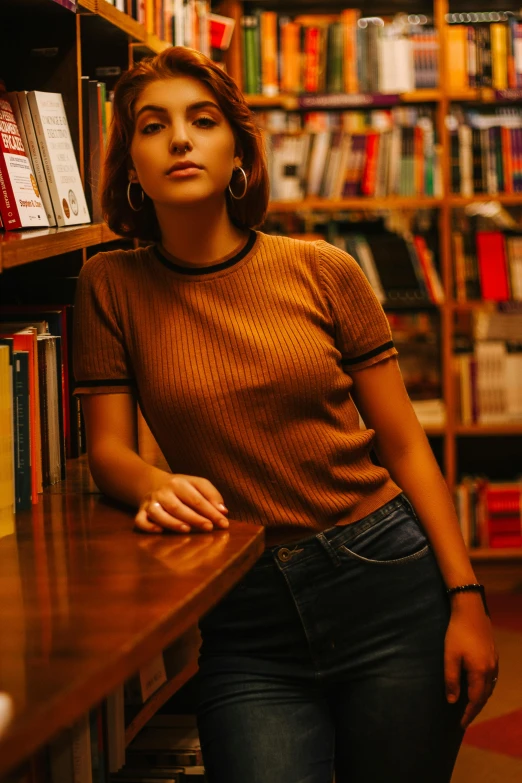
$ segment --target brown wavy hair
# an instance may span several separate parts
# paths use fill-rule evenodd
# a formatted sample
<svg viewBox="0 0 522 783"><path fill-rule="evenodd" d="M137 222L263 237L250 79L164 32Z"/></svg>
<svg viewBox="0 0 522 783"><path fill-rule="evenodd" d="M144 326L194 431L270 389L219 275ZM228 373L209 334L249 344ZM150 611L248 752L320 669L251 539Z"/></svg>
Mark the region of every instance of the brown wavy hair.
<svg viewBox="0 0 522 783"><path fill-rule="evenodd" d="M152 58L143 60L124 73L116 85L114 94L113 115L101 183L101 202L104 219L116 234L148 241L158 241L162 238L152 200L144 193L143 209L134 213L127 200L128 172L131 166L130 149L135 127L134 110L136 101L145 87L156 80L182 75L198 79L212 91L224 115L230 124L243 162L242 167L248 176L248 188L245 197L240 200L232 199L227 188L225 192L228 212L232 222L240 228L253 228L262 224L266 214L269 196L269 185L263 139L252 112L247 105L239 88L230 76L199 51L186 47L177 46L168 48ZM243 177L239 174L232 187L237 192L242 193Z"/></svg>

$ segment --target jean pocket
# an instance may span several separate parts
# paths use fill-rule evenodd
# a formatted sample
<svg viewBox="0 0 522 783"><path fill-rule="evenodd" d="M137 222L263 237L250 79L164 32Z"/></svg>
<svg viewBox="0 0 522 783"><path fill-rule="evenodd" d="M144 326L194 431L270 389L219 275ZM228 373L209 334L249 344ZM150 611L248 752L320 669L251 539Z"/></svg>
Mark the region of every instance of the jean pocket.
<svg viewBox="0 0 522 783"><path fill-rule="evenodd" d="M353 559L369 565L380 565L403 566L423 558L430 552L430 546L426 536L415 515L406 504L393 513L350 541L348 546L342 543L336 551L341 558Z"/></svg>

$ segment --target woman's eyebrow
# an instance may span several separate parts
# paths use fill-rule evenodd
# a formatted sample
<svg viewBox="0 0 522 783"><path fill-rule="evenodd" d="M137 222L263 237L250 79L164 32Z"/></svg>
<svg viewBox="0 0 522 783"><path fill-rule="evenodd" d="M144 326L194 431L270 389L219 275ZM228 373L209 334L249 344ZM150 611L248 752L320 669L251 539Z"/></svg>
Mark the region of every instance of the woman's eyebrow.
<svg viewBox="0 0 522 783"><path fill-rule="evenodd" d="M221 112L219 105L212 101L208 100L203 100L187 105L187 111L195 110L208 107L213 108ZM136 120L142 114L147 111L150 111L156 113L167 113L167 107L151 104L147 104L140 108L136 115Z"/></svg>

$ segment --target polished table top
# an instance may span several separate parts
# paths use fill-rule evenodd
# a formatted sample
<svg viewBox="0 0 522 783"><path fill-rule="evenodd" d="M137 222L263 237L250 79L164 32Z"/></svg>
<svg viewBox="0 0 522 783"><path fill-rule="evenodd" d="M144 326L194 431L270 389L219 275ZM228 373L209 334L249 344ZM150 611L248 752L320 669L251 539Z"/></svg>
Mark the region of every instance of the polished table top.
<svg viewBox="0 0 522 783"><path fill-rule="evenodd" d="M252 566L264 549L263 528L231 521L229 531L188 535L144 535L132 531L132 513L97 494L84 463L79 463L75 476L44 495L34 510L17 515L17 534L0 538L0 690L9 693L14 703L14 719L0 740L0 777L102 699L140 667L196 623Z"/></svg>

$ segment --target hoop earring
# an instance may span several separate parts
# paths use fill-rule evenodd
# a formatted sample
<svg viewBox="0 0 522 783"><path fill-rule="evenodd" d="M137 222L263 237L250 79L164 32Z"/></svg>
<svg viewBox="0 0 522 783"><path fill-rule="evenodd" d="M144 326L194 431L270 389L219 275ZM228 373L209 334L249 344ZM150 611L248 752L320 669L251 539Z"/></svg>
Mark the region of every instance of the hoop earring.
<svg viewBox="0 0 522 783"><path fill-rule="evenodd" d="M237 196L233 193L229 183L228 189L232 197L236 200L241 200L246 194L248 186L248 181L247 176L245 172L242 167L237 167L234 171L238 170L242 173L244 180L244 187L242 195Z"/></svg>
<svg viewBox="0 0 522 783"><path fill-rule="evenodd" d="M129 181L127 191L127 198L129 205L133 211L138 212L143 209L144 201L144 193L142 188L141 191L141 203L140 207L136 208L132 203L130 193L130 189L132 184L140 184L138 183L134 183L131 181Z"/></svg>

